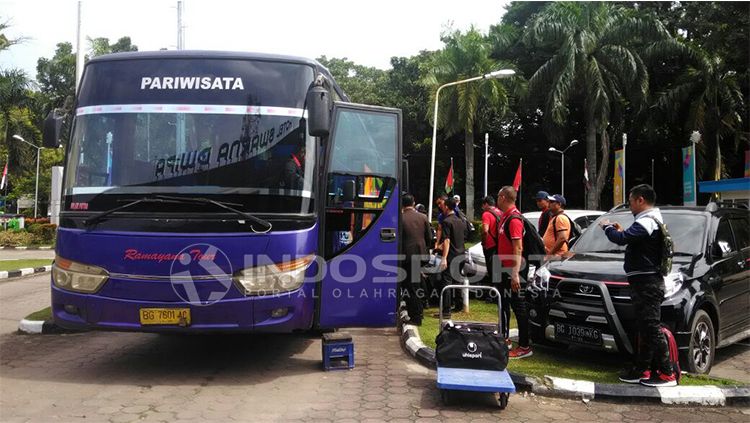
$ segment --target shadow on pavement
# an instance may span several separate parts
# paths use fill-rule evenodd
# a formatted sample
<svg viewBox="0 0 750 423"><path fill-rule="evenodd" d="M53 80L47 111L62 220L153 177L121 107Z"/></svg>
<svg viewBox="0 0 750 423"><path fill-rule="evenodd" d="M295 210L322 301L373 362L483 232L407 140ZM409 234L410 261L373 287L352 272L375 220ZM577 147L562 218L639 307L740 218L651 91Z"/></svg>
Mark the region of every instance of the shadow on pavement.
<svg viewBox="0 0 750 423"><path fill-rule="evenodd" d="M0 336L0 368L4 379L20 379L90 384L127 384L140 386L161 385L205 385L220 376L223 384L263 383L280 377L321 371L320 349L312 347L316 342L308 337L289 335L165 335L138 333L89 332L76 334L33 336L7 334Z"/></svg>

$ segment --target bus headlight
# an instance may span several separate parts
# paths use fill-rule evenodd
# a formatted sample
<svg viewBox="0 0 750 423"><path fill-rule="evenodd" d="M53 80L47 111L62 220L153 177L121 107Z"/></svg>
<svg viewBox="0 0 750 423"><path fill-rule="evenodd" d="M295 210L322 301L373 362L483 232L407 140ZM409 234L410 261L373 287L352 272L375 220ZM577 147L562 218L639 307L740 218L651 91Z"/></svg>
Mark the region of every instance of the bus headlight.
<svg viewBox="0 0 750 423"><path fill-rule="evenodd" d="M100 267L78 263L58 256L56 256L52 268L52 279L55 286L66 290L84 293L93 293L99 290L109 276L108 272L104 269Z"/></svg>
<svg viewBox="0 0 750 423"><path fill-rule="evenodd" d="M267 295L296 290L303 284L305 272L313 261L314 256L310 255L305 257L286 262L263 266L248 268L242 270L236 273L233 279L240 290L246 295Z"/></svg>
<svg viewBox="0 0 750 423"><path fill-rule="evenodd" d="M676 293L681 288L684 281L683 273L679 272L674 273L670 273L668 276L664 277L665 289L664 294L664 298L670 297Z"/></svg>

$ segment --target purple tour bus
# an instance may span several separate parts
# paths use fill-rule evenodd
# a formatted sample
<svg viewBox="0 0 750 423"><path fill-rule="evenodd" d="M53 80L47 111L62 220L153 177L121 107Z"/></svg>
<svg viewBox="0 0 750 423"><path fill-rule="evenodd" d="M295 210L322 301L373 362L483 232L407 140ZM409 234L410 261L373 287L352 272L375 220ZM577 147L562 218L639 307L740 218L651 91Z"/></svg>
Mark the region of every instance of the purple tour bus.
<svg viewBox="0 0 750 423"><path fill-rule="evenodd" d="M397 109L351 104L325 68L316 61L297 57L244 53L187 51L161 51L112 54L91 59L85 67L76 101L66 153L62 207L51 286L54 322L64 328L159 332L295 332L357 326L382 327L395 325L401 158L401 112ZM44 143L50 147L59 144L62 119L55 111L45 120Z"/></svg>

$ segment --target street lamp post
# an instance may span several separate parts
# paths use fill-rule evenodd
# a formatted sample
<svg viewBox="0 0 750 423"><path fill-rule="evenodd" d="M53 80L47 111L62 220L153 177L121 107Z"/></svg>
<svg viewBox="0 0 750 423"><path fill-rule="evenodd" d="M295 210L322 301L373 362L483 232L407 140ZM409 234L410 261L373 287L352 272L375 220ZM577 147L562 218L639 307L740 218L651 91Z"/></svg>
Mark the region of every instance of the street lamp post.
<svg viewBox="0 0 750 423"><path fill-rule="evenodd" d="M488 156L489 158L488 149L488 144L489 134L485 132L485 141L484 164L484 196L485 198L488 194Z"/></svg>
<svg viewBox="0 0 750 423"><path fill-rule="evenodd" d="M35 196L34 217L37 218L38 216L38 197L39 175L40 152L42 148L35 145L27 141L22 137L16 134L12 138L23 142L37 149L36 172Z"/></svg>
<svg viewBox="0 0 750 423"><path fill-rule="evenodd" d="M552 152L561 153L561 194L564 198L564 156L566 151L570 148L578 144L578 140L573 139L570 143L564 150L560 151L553 147L550 147L548 151Z"/></svg>
<svg viewBox="0 0 750 423"><path fill-rule="evenodd" d="M693 201L691 205L697 205L697 189L696 166L697 162L696 158L697 154L696 144L701 141L701 133L698 131L693 131L690 136L690 140L692 145L692 171L693 193Z"/></svg>
<svg viewBox="0 0 750 423"><path fill-rule="evenodd" d="M432 215L432 209L434 190L435 161L436 151L437 121L440 91L444 88L483 79L499 79L509 77L515 75L515 71L510 69L501 69L484 75L444 84L437 89L435 100L433 128L432 145L431 158L430 185L428 203L428 217L431 221Z"/></svg>

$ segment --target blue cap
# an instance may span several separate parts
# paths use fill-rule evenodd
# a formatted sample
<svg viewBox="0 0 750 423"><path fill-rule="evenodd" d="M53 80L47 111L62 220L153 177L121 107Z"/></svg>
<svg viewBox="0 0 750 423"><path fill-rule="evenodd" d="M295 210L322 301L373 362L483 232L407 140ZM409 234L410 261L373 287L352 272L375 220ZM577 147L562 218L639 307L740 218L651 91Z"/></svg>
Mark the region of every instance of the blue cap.
<svg viewBox="0 0 750 423"><path fill-rule="evenodd" d="M548 196L548 201L555 202L557 202L564 206L566 205L566 201L565 199L562 195L556 194L552 196Z"/></svg>
<svg viewBox="0 0 750 423"><path fill-rule="evenodd" d="M549 193L548 193L545 191L540 191L536 193L535 199L538 200L546 199L549 197Z"/></svg>

